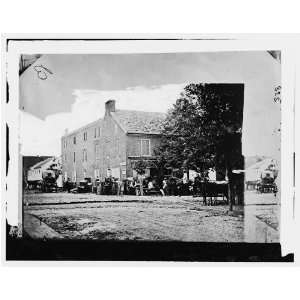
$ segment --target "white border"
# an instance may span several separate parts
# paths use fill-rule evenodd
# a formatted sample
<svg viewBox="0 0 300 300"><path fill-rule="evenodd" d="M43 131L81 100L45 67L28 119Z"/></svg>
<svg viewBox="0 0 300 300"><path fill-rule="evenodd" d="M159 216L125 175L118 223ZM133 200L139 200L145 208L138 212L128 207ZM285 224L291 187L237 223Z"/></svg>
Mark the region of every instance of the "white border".
<svg viewBox="0 0 300 300"><path fill-rule="evenodd" d="M224 35L220 34L198 35L167 35L163 34L149 35L94 35L85 34L77 35L70 34L64 35L41 34L41 35L12 35L8 38L96 38L100 39L115 38L178 38L183 40L154 41L150 40L128 41L9 41L9 53L4 53L5 60L8 64L8 79L10 87L10 101L6 108L6 118L10 125L11 164L7 181L8 185L17 187L4 196L10 199L17 199L21 191L20 187L15 184L15 179L19 174L19 160L14 158L19 156L18 145L18 130L19 122L18 105L19 101L18 72L19 63L18 56L24 53L29 54L42 53L63 53L67 54L72 53L98 54L103 53L140 53L195 52L226 51L282 50L282 129L281 162L282 180L281 235L282 255L295 251L295 222L292 218L294 212L292 199L293 193L293 172L293 161L292 157L293 149L293 105L294 100L296 63L297 59L296 53L299 48L299 36L293 35L234 35L230 34ZM8 206L8 219L10 224L17 225L20 221L20 201L15 201ZM191 38L207 38L211 39L224 38L230 40L187 40Z"/></svg>

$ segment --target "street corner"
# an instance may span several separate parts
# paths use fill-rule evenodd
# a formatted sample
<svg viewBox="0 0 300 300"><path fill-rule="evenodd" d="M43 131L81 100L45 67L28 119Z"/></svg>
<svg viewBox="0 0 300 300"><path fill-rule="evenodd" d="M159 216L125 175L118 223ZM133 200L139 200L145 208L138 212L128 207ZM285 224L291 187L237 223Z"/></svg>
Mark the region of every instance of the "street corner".
<svg viewBox="0 0 300 300"><path fill-rule="evenodd" d="M24 228L25 234L27 234L30 238L35 239L40 239L44 240L53 239L61 239L64 237L61 235L52 228L43 222L36 216L32 214L26 213L24 215Z"/></svg>

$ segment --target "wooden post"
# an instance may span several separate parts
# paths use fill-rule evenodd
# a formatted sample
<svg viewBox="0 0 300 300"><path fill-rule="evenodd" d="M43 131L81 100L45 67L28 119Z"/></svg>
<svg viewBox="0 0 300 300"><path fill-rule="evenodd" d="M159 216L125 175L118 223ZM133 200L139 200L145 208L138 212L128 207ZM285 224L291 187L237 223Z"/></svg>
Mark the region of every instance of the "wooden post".
<svg viewBox="0 0 300 300"><path fill-rule="evenodd" d="M140 195L143 196L143 179L141 174L140 177Z"/></svg>

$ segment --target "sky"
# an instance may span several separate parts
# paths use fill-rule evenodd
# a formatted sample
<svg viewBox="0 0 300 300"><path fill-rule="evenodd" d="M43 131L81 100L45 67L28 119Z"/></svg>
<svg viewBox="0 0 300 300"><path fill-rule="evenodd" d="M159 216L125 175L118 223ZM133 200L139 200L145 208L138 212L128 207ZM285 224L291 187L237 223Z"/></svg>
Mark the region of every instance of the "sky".
<svg viewBox="0 0 300 300"><path fill-rule="evenodd" d="M263 51L243 52L177 53L145 54L87 54L58 54L44 55L23 73L20 78L20 131L21 153L25 155L60 155L60 139L66 128L72 130L104 117L104 103L109 99L115 99L117 109L128 109L148 111L166 112L176 100L185 86L190 83L245 83L243 134L243 152L244 156L261 155L279 157L280 137L277 130L280 125L280 109L279 104L273 102L275 86L280 85L281 77L280 63L269 54ZM45 80L41 80L38 75L36 66L41 65L51 71Z"/></svg>

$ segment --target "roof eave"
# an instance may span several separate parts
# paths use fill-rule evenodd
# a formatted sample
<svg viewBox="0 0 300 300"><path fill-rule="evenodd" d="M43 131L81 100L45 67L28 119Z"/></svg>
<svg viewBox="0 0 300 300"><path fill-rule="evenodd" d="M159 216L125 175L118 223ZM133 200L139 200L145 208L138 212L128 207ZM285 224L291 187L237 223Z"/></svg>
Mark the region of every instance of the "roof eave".
<svg viewBox="0 0 300 300"><path fill-rule="evenodd" d="M139 131L141 132L133 131L128 131L127 134L132 135L150 135L161 136L162 134L158 132L145 132Z"/></svg>
<svg viewBox="0 0 300 300"><path fill-rule="evenodd" d="M112 118L118 125L123 131L124 133L128 133L127 128L126 128L123 126L118 118L114 113L115 112L111 112L110 115Z"/></svg>

